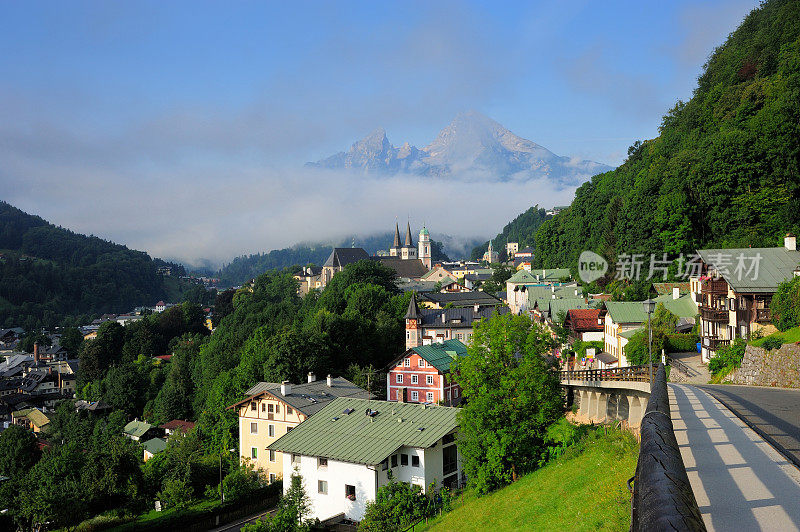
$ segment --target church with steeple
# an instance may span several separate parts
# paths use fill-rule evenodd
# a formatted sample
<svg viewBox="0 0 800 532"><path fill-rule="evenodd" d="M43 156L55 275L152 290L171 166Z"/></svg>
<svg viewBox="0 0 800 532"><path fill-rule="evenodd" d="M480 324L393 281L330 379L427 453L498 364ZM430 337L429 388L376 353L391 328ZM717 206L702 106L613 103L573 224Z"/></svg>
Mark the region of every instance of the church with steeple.
<svg viewBox="0 0 800 532"><path fill-rule="evenodd" d="M400 278L418 278L428 272L432 266L432 252L429 231L423 226L419 233L418 245L414 244L410 223L408 221L404 240L401 242L399 224L396 224L394 238L388 257L384 256L380 259L382 263L394 269Z"/></svg>
<svg viewBox="0 0 800 532"><path fill-rule="evenodd" d="M390 250L390 256L394 257L398 257L404 260L408 260L417 259L417 250L414 246L410 228L410 221L407 225L407 230L404 243L401 247L400 240L399 226L397 223L393 244Z"/></svg>

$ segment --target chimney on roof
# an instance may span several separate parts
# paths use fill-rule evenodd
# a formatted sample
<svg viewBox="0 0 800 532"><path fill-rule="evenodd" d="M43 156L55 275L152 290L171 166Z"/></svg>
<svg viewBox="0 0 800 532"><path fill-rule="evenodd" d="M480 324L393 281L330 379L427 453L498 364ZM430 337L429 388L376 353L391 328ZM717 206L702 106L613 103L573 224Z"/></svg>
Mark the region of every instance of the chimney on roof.
<svg viewBox="0 0 800 532"><path fill-rule="evenodd" d="M796 236L790 232L785 235L784 241L784 245L787 250L793 251L797 251L796 240Z"/></svg>
<svg viewBox="0 0 800 532"><path fill-rule="evenodd" d="M474 303L474 313L477 314L480 312L480 304L476 303L475 305Z"/></svg>
<svg viewBox="0 0 800 532"><path fill-rule="evenodd" d="M326 383L328 387L333 387L333 379L331 375L329 374L328 374L326 379Z"/></svg>
<svg viewBox="0 0 800 532"><path fill-rule="evenodd" d="M555 285L553 284L551 284L550 287L551 292L555 293Z"/></svg>
<svg viewBox="0 0 800 532"><path fill-rule="evenodd" d="M316 378L315 374L312 372L308 372L307 379L308 377L308 383L310 383L315 382Z"/></svg>
<svg viewBox="0 0 800 532"><path fill-rule="evenodd" d="M672 294L673 301L674 300L676 300L680 298L680 288L678 287L673 287Z"/></svg>
<svg viewBox="0 0 800 532"><path fill-rule="evenodd" d="M33 351L34 363L38 365L39 359L39 346L38 342L35 342L33 347Z"/></svg>
<svg viewBox="0 0 800 532"><path fill-rule="evenodd" d="M285 396L289 396L291 393L291 385L290 381L286 380L287 381L282 381L281 386L281 394Z"/></svg>

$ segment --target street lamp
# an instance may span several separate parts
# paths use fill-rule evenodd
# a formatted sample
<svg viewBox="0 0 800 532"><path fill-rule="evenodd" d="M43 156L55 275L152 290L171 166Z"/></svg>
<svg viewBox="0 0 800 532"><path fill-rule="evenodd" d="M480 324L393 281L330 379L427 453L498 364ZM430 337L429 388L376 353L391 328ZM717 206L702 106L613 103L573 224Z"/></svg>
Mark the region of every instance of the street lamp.
<svg viewBox="0 0 800 532"><path fill-rule="evenodd" d="M653 377L652 362L652 322L651 317L656 307L656 303L653 299L649 299L643 302L644 311L648 314L648 326L649 332L648 349L649 359L648 357L649 375L649 380L652 386Z"/></svg>
<svg viewBox="0 0 800 532"><path fill-rule="evenodd" d="M220 489L221 503L224 503L223 479L222 472L222 456L224 453L222 451L219 455L219 465L220 485L219 483ZM236 451L236 449L230 449L228 450L231 454L232 453Z"/></svg>

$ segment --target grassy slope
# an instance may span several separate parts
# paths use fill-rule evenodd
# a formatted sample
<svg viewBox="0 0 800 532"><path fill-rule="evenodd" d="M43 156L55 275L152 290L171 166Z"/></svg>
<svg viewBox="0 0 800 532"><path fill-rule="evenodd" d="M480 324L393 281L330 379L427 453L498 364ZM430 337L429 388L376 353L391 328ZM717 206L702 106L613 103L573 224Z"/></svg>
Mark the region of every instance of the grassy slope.
<svg viewBox="0 0 800 532"><path fill-rule="evenodd" d="M791 343L800 342L800 327L795 327L783 332L777 332L773 334L763 338L751 341L749 345L760 347L767 338L778 338L784 343Z"/></svg>
<svg viewBox="0 0 800 532"><path fill-rule="evenodd" d="M483 498L478 498L468 492L455 502L453 511L430 523L425 530L438 531L458 530L459 532L493 530L627 530L630 525L630 497L625 484L634 473L638 456L638 445L630 434L610 429L606 435L603 428L558 460L522 478L517 482Z"/></svg>

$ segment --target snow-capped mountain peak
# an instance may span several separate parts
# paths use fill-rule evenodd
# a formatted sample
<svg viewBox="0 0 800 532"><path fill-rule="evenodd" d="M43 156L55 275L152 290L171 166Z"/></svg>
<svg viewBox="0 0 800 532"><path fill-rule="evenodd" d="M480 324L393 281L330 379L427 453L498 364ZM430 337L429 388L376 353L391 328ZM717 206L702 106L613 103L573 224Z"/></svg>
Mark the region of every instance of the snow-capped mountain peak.
<svg viewBox="0 0 800 532"><path fill-rule="evenodd" d="M447 177L453 179L526 180L546 177L562 185L573 185L584 181L594 174L610 170L609 166L589 161L576 161L568 157L559 157L540 145L516 135L492 119L476 111L467 111L458 114L449 125L442 129L436 138L426 147L419 149L407 143L395 148L389 141L383 128L378 128L363 139L353 144L349 152L340 153L307 166L330 169L358 169L367 173L384 174L409 173L417 175Z"/></svg>

